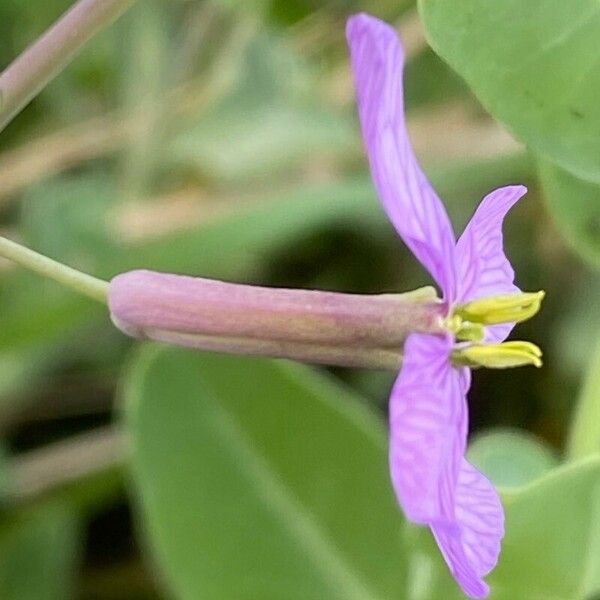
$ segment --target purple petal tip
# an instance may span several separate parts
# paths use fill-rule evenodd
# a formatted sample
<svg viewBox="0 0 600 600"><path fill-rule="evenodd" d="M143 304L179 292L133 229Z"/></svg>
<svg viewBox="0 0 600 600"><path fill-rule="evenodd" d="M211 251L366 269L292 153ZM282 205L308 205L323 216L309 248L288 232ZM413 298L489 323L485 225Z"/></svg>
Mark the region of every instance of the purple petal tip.
<svg viewBox="0 0 600 600"><path fill-rule="evenodd" d="M396 61L396 68L401 72L403 67L404 57L404 53L397 31L389 24L377 18L365 13L358 13L348 18L346 26L346 37L350 46L364 36L369 36L371 42L375 42L375 47L382 61L385 62L389 51L390 43L396 47L397 54Z"/></svg>

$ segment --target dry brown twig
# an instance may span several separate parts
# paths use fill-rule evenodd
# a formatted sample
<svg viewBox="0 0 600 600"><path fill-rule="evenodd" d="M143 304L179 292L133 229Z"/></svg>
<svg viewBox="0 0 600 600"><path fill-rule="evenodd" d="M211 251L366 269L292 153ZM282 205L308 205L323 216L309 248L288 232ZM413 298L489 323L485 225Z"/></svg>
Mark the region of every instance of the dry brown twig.
<svg viewBox="0 0 600 600"><path fill-rule="evenodd" d="M126 458L125 434L112 426L106 426L25 453L13 459L9 466L9 473L13 474L7 498L10 502L19 503L28 501L79 481L121 466Z"/></svg>

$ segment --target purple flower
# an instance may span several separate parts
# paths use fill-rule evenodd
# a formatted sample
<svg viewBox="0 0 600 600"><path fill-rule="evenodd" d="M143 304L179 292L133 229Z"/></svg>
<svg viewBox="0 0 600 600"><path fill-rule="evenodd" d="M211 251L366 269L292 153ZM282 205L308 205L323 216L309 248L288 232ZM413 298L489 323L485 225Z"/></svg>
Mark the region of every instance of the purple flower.
<svg viewBox="0 0 600 600"><path fill-rule="evenodd" d="M502 222L507 212L527 190L519 185L500 188L486 196L457 242L445 210L414 156L406 129L403 105L403 51L394 28L363 13L348 20L347 34L357 92L360 119L374 183L386 213L404 242L437 282L443 292L447 334L433 335L414 333L405 342L403 366L390 396L390 465L392 482L399 502L410 521L429 525L451 572L466 594L474 598L486 597L490 590L483 579L496 565L504 532L504 517L501 502L492 484L464 458L469 417L465 398L471 382L470 366L504 367L525 364L541 365L539 348L526 342L503 342L516 322L532 316L538 309L544 293L524 294L513 284L514 272L503 251Z"/></svg>

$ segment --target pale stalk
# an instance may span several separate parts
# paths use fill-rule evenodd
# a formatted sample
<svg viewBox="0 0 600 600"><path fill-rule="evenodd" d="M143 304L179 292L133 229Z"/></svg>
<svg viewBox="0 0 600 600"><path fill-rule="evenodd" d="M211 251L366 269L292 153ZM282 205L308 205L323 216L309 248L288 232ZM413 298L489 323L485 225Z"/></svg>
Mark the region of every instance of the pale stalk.
<svg viewBox="0 0 600 600"><path fill-rule="evenodd" d="M99 31L111 23L132 4L134 0L79 0L51 27L27 49L10 64L0 75L0 131L5 128L10 121L61 71L67 66L81 48Z"/></svg>
<svg viewBox="0 0 600 600"><path fill-rule="evenodd" d="M0 256L12 261L43 276L47 277L73 290L103 303L107 304L108 282L91 276L74 269L27 248L17 243L0 236Z"/></svg>

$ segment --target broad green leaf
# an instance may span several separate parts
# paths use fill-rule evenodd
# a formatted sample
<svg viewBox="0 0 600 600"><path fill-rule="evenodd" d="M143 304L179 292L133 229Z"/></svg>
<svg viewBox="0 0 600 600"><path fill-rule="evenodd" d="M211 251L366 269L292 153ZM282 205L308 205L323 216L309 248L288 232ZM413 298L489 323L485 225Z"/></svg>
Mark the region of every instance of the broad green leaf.
<svg viewBox="0 0 600 600"><path fill-rule="evenodd" d="M600 494L597 490L592 498L593 506L593 517L589 525L589 539L588 546L589 552L586 562L586 566L581 584L582 597L586 600L596 600L600 595L600 569L597 568L600 563Z"/></svg>
<svg viewBox="0 0 600 600"><path fill-rule="evenodd" d="M597 564L590 563L591 553L590 540L594 524L600 516L597 511L600 491L600 460L596 458L590 461L578 463L552 471L549 475L514 496L505 496L506 516L506 535L499 567L490 579L502 593L499 598L556 598L571 600L584 597L582 586L589 570L597 568Z"/></svg>
<svg viewBox="0 0 600 600"><path fill-rule="evenodd" d="M596 349L591 355L587 372L579 396L570 430L570 435L568 449L568 456L572 459L577 459L600 452L600 344L597 344Z"/></svg>
<svg viewBox="0 0 600 600"><path fill-rule="evenodd" d="M600 182L600 71L597 67L597 45L600 38L600 6L596 0L573 0L566 2L551 0L505 0L499 1L486 0L419 0L420 11L432 46L466 81L487 109L533 149L582 178Z"/></svg>
<svg viewBox="0 0 600 600"><path fill-rule="evenodd" d="M178 598L224 600L233 598L365 600L403 597L405 560L400 535L403 522L389 483L385 436L380 421L351 392L310 368L289 363L209 354L148 346L140 352L127 376L125 388L126 426L131 437L133 475L145 529L157 558Z"/></svg>
<svg viewBox="0 0 600 600"><path fill-rule="evenodd" d="M598 592L598 559L600 552L600 457L556 469L522 489L503 495L506 517L506 533L498 566L487 578L492 591L489 600L588 600L591 592ZM415 553L411 556L412 566L411 586L422 591L419 600L459 600L465 598L458 589L433 542L424 533L413 530Z"/></svg>
<svg viewBox="0 0 600 600"><path fill-rule="evenodd" d="M22 514L0 523L0 597L4 600L66 600L74 595L79 548L79 526L76 518L71 511L64 506L55 505L27 511Z"/></svg>
<svg viewBox="0 0 600 600"><path fill-rule="evenodd" d="M562 169L546 162L540 165L540 173L547 204L554 218L554 222L569 244L581 257L596 268L600 268L600 185L581 180Z"/></svg>
<svg viewBox="0 0 600 600"><path fill-rule="evenodd" d="M551 449L532 435L523 431L508 429L500 429L483 434L476 438L470 446L468 454L470 460L476 466L497 486L505 488L521 486L539 477L557 465L558 461Z"/></svg>

